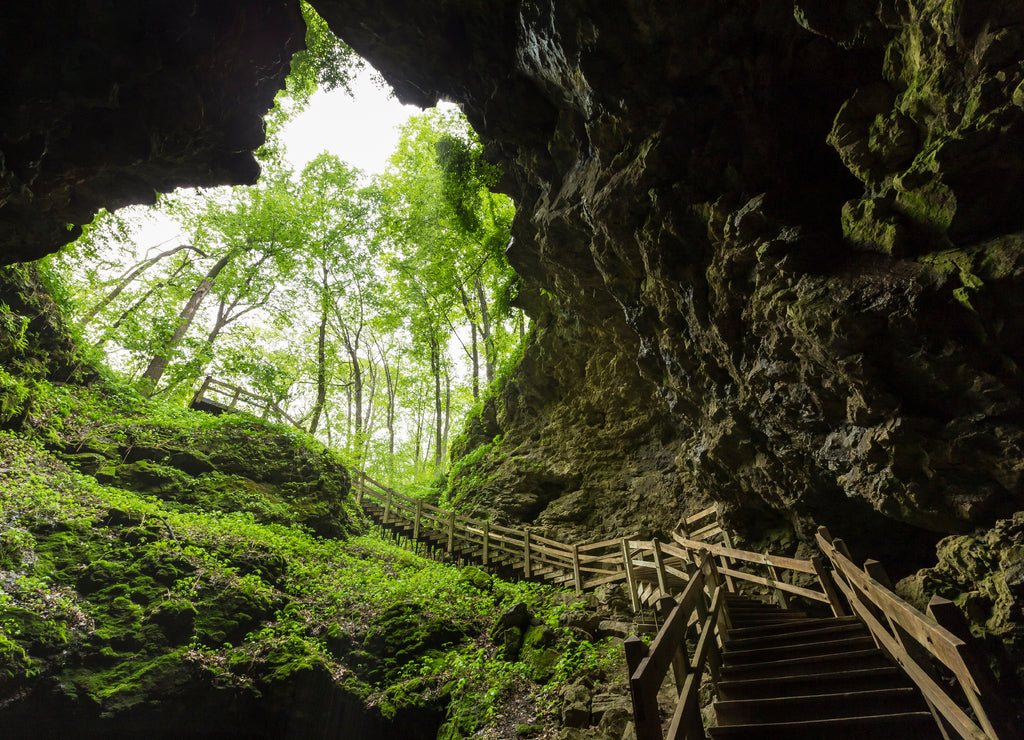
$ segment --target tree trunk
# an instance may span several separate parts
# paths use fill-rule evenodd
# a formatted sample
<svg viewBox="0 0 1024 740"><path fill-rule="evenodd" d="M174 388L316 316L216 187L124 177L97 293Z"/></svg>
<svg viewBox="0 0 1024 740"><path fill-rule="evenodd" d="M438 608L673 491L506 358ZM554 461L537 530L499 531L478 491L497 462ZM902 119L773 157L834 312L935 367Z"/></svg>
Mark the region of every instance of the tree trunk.
<svg viewBox="0 0 1024 740"><path fill-rule="evenodd" d="M437 339L432 337L430 341L431 359L431 369L434 379L435 432L435 467L440 468L443 460L443 415L441 381L441 364L440 349Z"/></svg>
<svg viewBox="0 0 1024 740"><path fill-rule="evenodd" d="M478 331L476 317L471 308L469 297L460 282L459 287L459 291L465 314L470 325L471 329L471 334L472 388L474 401L479 400L479 372L480 368L478 343L477 338Z"/></svg>
<svg viewBox="0 0 1024 740"><path fill-rule="evenodd" d="M395 471L394 459L395 435L395 403L397 391L397 369L393 370L387 359L386 355L378 342L378 349L384 374L386 389L385 423L388 434L388 470L393 479ZM394 480L388 480L389 484L393 484Z"/></svg>
<svg viewBox="0 0 1024 740"><path fill-rule="evenodd" d="M326 370L326 331L328 316L325 300L322 309L318 334L317 357L317 394L308 431L312 436L317 430L327 396Z"/></svg>
<svg viewBox="0 0 1024 740"><path fill-rule="evenodd" d="M163 252L138 264L122 278L115 288L96 304L87 313L79 322L79 327L84 328L108 305L120 295L139 275L165 257L170 256L185 249L192 249L192 245L180 245Z"/></svg>
<svg viewBox="0 0 1024 740"><path fill-rule="evenodd" d="M202 302L212 289L214 282L219 274L231 261L240 249L232 248L212 267L186 303L179 316L177 327L161 352L154 357L141 378L146 381L146 395L151 395L164 373L173 353L187 332Z"/></svg>
<svg viewBox="0 0 1024 740"><path fill-rule="evenodd" d="M494 344L494 340L491 329L491 320L485 292L478 276L473 276L480 310L481 322L481 331L484 347L486 374L488 386L493 382L496 359L496 350Z"/></svg>

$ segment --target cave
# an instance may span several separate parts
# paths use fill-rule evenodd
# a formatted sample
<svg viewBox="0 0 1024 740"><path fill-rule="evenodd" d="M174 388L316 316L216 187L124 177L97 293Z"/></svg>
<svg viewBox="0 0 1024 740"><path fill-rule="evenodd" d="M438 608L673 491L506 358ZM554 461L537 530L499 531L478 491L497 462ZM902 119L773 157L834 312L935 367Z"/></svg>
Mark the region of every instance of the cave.
<svg viewBox="0 0 1024 740"><path fill-rule="evenodd" d="M1024 507L1024 208L1024 6L995 0L689 3L460 0L445 2L321 0L313 4L335 32L380 71L402 101L428 107L442 99L459 103L504 175L499 187L518 204L508 258L522 279L519 301L539 328L478 445L501 431L508 454L481 461L492 483L477 505L499 521L514 520L523 507L516 494L540 480L544 499L528 516L551 536L612 535L635 528L662 533L684 514L718 501L730 523L753 541L810 541L821 524L845 538L856 556L881 558L899 578L935 560L935 545L942 537L990 531ZM53 1L5 8L0 47L5 73L0 95L0 263L34 260L73 240L98 209L143 203L175 187L251 183L260 175L251 153L263 140L262 120L304 35L297 1L78 3Z"/></svg>

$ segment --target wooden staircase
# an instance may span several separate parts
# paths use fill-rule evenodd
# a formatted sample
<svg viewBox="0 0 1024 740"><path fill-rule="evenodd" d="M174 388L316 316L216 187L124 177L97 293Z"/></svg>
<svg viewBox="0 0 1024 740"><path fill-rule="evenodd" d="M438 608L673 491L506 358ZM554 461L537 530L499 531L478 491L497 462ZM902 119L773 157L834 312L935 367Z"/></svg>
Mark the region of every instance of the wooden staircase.
<svg viewBox="0 0 1024 740"><path fill-rule="evenodd" d="M920 692L877 646L865 626L855 617L810 618L805 613L728 594L725 600L731 626L724 644L715 705L718 726L710 728L711 738L821 738L859 740L866 738L942 738Z"/></svg>

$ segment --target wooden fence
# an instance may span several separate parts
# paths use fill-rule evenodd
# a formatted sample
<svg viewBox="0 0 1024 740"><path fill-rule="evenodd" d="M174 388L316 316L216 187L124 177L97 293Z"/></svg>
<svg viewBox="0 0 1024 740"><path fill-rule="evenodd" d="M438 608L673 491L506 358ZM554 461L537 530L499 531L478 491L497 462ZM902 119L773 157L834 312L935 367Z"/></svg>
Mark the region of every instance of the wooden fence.
<svg viewBox="0 0 1024 740"><path fill-rule="evenodd" d="M669 669L672 668L677 689L677 702L668 733L669 738L704 737L698 692L705 669L709 669L713 679L717 680L720 666L720 635L728 625L723 598L724 590L712 555L705 551L678 599L667 598L674 603L660 631L650 646L634 635L626 640L625 647L637 740L662 740L662 729L657 698ZM690 626L697 623L697 641L692 656L686 650L686 634Z"/></svg>
<svg viewBox="0 0 1024 740"><path fill-rule="evenodd" d="M455 558L476 562L497 571L572 588L579 592L626 579L625 568L621 561L621 538L583 545L569 545L539 535L526 528L510 528L442 509L415 498L405 496L385 486L364 473L356 475L356 499L370 515L383 526L402 533L419 542Z"/></svg>
<svg viewBox="0 0 1024 740"><path fill-rule="evenodd" d="M949 600L933 597L925 616L894 594L879 563L869 559L861 569L853 563L841 540L832 540L826 528L820 528L816 539L823 555L804 560L742 550L674 534L678 548L655 541L628 543L633 552L650 553L652 559L632 558L631 567L655 570L661 578L689 578L681 595L661 598L660 605L667 615L663 627L649 648L636 636L627 640L626 653L634 711L634 721L638 740L686 739L705 738L695 693L705 670L717 681L720 643L727 637L729 620L722 593L739 591L737 581L744 581L756 588L767 589L784 608L792 596L826 604L836 616L855 615L868 627L876 642L919 687L945 737L959 737L971 740L1009 740L1019 737L987 664L971 645L966 619ZM663 736L656 698L670 665L674 669L678 698L669 732ZM692 655L687 654L685 639L689 626L698 625L697 646ZM800 574L808 582L801 586L786 581L784 571ZM672 591L672 584L665 580L660 590ZM767 575L750 572L756 567L762 567ZM706 511L692 517L709 516ZM958 697L950 691L958 686Z"/></svg>
<svg viewBox="0 0 1024 740"><path fill-rule="evenodd" d="M239 410L240 403L247 410L254 410L262 414L267 414L286 421L298 429L303 429L301 424L288 415L276 402L252 393L238 386L215 379L207 375L202 385L193 398L191 404L191 408L202 409L203 404L220 411L233 412Z"/></svg>
<svg viewBox="0 0 1024 740"><path fill-rule="evenodd" d="M860 569L851 559L841 539L833 539L826 528L820 527L816 537L818 545L833 566L836 584L846 603L868 628L880 648L889 654L920 689L945 735L951 730L959 737L977 740L1018 737L1017 732L1011 725L1011 714L1003 704L990 668L970 644L969 632L964 616L952 602L938 597L932 597L927 614L923 614L893 592L886 574L877 561L870 560ZM964 709L968 706L973 716Z"/></svg>

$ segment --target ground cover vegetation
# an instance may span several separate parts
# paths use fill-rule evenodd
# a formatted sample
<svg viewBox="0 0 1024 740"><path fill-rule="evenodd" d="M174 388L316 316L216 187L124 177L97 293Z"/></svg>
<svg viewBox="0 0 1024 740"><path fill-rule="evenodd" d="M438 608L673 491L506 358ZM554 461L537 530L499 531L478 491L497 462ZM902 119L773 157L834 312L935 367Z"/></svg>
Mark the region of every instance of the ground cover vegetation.
<svg viewBox="0 0 1024 740"><path fill-rule="evenodd" d="M370 182L333 156L320 156L299 174L283 169L275 139L265 148L266 176L254 188L166 198L158 207L181 222L185 238L139 253L130 218L104 213L75 246L45 263L0 268L0 730L14 737L137 736L308 737L345 731L358 737L556 737L568 711L577 727L590 721L589 691L622 676L621 647L597 636L588 600L538 584L514 583L412 554L375 534L349 494L352 461L391 481L431 481L441 468L459 409L488 404L526 328L508 303L515 287L502 256L512 207L486 189L494 178L472 133L456 115L429 114L409 122L388 173ZM357 61L307 8L311 51L295 61L289 91L268 122L271 135L318 85L345 85ZM302 428L244 413L210 416L185 407L197 383L209 373L283 404ZM626 713L595 711L594 719L621 729Z"/></svg>

